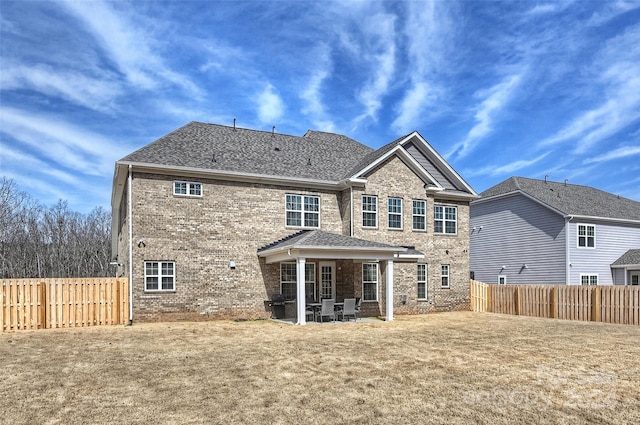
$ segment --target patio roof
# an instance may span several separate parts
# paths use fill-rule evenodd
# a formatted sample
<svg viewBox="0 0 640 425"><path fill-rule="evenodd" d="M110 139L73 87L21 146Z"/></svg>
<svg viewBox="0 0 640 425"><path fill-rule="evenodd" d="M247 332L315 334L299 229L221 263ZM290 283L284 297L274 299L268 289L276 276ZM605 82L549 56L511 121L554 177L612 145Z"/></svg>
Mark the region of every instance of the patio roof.
<svg viewBox="0 0 640 425"><path fill-rule="evenodd" d="M265 257L267 263L272 263L296 259L301 257L310 258L351 259L358 260L394 260L423 258L425 256L413 247L396 246L318 230L304 230L258 249L257 253L259 257Z"/></svg>
<svg viewBox="0 0 640 425"><path fill-rule="evenodd" d="M640 266L640 249L630 249L613 263L611 265L612 268L623 268L633 266Z"/></svg>

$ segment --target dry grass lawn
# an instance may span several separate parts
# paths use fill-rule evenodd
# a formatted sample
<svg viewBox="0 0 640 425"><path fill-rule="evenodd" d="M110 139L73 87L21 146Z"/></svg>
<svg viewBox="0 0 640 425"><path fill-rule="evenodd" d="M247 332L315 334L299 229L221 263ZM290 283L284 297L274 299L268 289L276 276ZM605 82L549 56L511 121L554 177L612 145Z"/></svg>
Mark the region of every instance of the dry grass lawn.
<svg viewBox="0 0 640 425"><path fill-rule="evenodd" d="M640 423L640 327L600 324L464 312L401 317L392 322L312 325L301 327L268 321L140 324L128 327L33 331L0 334L0 422L15 424L110 424L114 423L235 424L416 424L439 423L461 424L534 423Z"/></svg>

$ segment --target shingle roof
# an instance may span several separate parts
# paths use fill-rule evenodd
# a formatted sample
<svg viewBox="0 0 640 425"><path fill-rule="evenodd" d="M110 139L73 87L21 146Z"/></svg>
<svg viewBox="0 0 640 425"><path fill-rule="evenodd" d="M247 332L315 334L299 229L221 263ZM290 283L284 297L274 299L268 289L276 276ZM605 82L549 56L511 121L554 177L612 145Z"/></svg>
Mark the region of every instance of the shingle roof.
<svg viewBox="0 0 640 425"><path fill-rule="evenodd" d="M640 249L630 249L612 264L612 266L636 265L640 264Z"/></svg>
<svg viewBox="0 0 640 425"><path fill-rule="evenodd" d="M621 197L592 187L519 177L512 177L480 193L480 202L487 198L521 191L554 209L566 215L571 215L640 221L640 202Z"/></svg>
<svg viewBox="0 0 640 425"><path fill-rule="evenodd" d="M313 131L308 131L303 137L280 134L276 132L261 131L197 122L191 122L125 157L120 161L128 162L192 168L210 171L219 171L331 181L338 181L344 178L361 160L374 150L343 135Z"/></svg>
<svg viewBox="0 0 640 425"><path fill-rule="evenodd" d="M349 248L364 248L362 249L379 248L406 252L407 248L390 245L383 243L365 240L318 230L304 230L260 248L256 251L260 253L274 248L283 249L298 247Z"/></svg>

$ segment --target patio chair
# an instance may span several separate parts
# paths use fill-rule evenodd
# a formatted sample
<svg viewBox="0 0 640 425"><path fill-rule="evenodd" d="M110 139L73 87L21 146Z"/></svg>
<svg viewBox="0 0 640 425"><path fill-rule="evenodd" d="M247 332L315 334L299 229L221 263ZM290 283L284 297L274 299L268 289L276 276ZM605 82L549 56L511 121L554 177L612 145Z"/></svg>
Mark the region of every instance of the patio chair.
<svg viewBox="0 0 640 425"><path fill-rule="evenodd" d="M358 297L354 300L356 300L355 308L356 312L356 314L359 314L361 310L361 299L362 298Z"/></svg>
<svg viewBox="0 0 640 425"><path fill-rule="evenodd" d="M317 313L321 323L324 317L329 316L334 322L336 316L334 311L335 303L335 299L323 299L321 309Z"/></svg>
<svg viewBox="0 0 640 425"><path fill-rule="evenodd" d="M357 320L356 313L356 299L354 298L346 298L348 299L344 299L344 303L343 308L339 311L339 315L343 316L341 320L344 320L344 318L349 316L353 316L354 320Z"/></svg>

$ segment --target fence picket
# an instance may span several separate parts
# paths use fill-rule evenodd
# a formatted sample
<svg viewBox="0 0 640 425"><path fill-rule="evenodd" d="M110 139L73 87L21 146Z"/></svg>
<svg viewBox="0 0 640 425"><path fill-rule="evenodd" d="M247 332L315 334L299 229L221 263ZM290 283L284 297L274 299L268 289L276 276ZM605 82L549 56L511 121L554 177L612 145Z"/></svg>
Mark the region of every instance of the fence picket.
<svg viewBox="0 0 640 425"><path fill-rule="evenodd" d="M599 321L607 323L640 325L640 287L622 286L576 286L554 285L491 285L472 280L470 284L471 306L473 311L498 313L516 315L586 321Z"/></svg>
<svg viewBox="0 0 640 425"><path fill-rule="evenodd" d="M129 282L127 278L88 278L84 279L0 279L0 332L33 329L66 328L86 326L99 326L125 324L128 310L128 288Z"/></svg>

